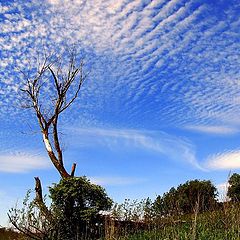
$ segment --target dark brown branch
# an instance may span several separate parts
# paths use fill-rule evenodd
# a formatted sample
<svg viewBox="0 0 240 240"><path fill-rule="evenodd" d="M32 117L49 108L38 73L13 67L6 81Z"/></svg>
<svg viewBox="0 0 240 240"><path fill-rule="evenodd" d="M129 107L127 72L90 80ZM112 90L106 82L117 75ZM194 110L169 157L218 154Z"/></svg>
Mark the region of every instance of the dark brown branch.
<svg viewBox="0 0 240 240"><path fill-rule="evenodd" d="M71 100L67 103L65 105L60 111L59 113L63 112L63 111L69 107L75 100L78 96L80 90L84 81L85 81L86 77L87 76L83 77L81 73L80 81L78 85L78 87L75 93L75 94Z"/></svg>
<svg viewBox="0 0 240 240"><path fill-rule="evenodd" d="M39 177L35 177L35 192L36 196L35 198L35 202L37 205L42 214L49 220L52 218L52 214L51 213L45 204L43 200L42 191L41 181L40 181Z"/></svg>
<svg viewBox="0 0 240 240"><path fill-rule="evenodd" d="M58 94L59 98L61 94L61 87L58 82L57 77L51 68L50 66L49 69L54 79L55 86L57 90Z"/></svg>
<svg viewBox="0 0 240 240"><path fill-rule="evenodd" d="M74 177L76 168L76 163L73 163L71 171L71 177Z"/></svg>
<svg viewBox="0 0 240 240"><path fill-rule="evenodd" d="M62 152L59 141L58 135L57 122L57 118L55 122L54 120L53 127L53 136L55 148L57 152L58 156L58 160L61 165L63 166L63 161Z"/></svg>
<svg viewBox="0 0 240 240"><path fill-rule="evenodd" d="M35 229L36 233L41 233L39 234L45 235L45 232L41 230L37 227L31 224L29 224L29 227Z"/></svg>
<svg viewBox="0 0 240 240"><path fill-rule="evenodd" d="M41 202L41 203L43 202L42 191L41 181L40 181L39 177L35 177L35 191L36 195L35 200L37 202Z"/></svg>

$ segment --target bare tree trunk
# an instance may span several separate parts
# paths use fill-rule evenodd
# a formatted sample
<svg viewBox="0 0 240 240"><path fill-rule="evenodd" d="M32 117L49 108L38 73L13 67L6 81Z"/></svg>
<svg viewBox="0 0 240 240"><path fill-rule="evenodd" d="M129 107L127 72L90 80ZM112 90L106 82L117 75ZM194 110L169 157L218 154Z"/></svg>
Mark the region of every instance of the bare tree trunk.
<svg viewBox="0 0 240 240"><path fill-rule="evenodd" d="M58 171L62 178L66 178L70 177L70 176L66 170L63 164L62 157L60 160L58 159L53 151L51 144L49 140L48 133L47 131L43 131L43 139L45 146L46 149L49 157L55 167ZM57 150L59 156L63 155L62 154L60 147L59 146L58 152Z"/></svg>
<svg viewBox="0 0 240 240"><path fill-rule="evenodd" d="M42 214L49 220L53 219L52 218L52 214L50 210L49 210L44 202L42 193L42 189L41 182L39 178L40 177L35 177L35 194L36 194L35 198L35 202L37 205Z"/></svg>

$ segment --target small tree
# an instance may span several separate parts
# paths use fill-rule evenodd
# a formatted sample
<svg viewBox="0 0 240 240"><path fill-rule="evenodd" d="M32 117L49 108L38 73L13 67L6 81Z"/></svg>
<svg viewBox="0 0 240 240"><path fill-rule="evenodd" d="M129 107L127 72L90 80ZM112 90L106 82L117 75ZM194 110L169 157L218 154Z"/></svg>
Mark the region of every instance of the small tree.
<svg viewBox="0 0 240 240"><path fill-rule="evenodd" d="M178 196L177 191L173 186L169 191L169 192L163 194L162 208L163 212L162 212L164 216L171 215L178 213L179 210L177 198Z"/></svg>
<svg viewBox="0 0 240 240"><path fill-rule="evenodd" d="M23 107L32 109L36 116L46 150L48 154L49 158L60 175L62 179L59 184L55 184L50 190L52 200L52 204L50 209L45 205L43 197L41 182L39 177L35 177L35 191L36 195L35 199L28 204L21 210L14 208L10 211L9 218L12 224L20 231L26 235L34 239L77 239L87 222L91 222L97 214L99 210L104 210L110 208L111 202L102 187L92 184L85 178L74 178L76 164L73 163L71 172L67 171L64 164L63 152L59 137L59 118L61 114L70 107L77 98L84 82L87 76L83 70L84 65L82 57L79 59L75 49L71 49L68 53L69 55L66 61L66 56L60 57L52 55L44 57L43 61L39 63L29 71L29 75L24 73L25 83L21 90L23 94ZM57 230L60 226L61 231Z"/></svg>
<svg viewBox="0 0 240 240"><path fill-rule="evenodd" d="M210 209L214 206L216 205L216 201L217 191L216 187L210 182L212 181L201 180L203 181L197 180L191 180L193 181L188 181L177 188L178 196L178 200L180 208L184 213L189 213L193 212L197 204L199 207L199 211L205 211Z"/></svg>
<svg viewBox="0 0 240 240"><path fill-rule="evenodd" d="M231 198L231 201L238 202L240 201L240 174L235 173L233 174L232 174L228 181L229 185L227 193L227 196Z"/></svg>
<svg viewBox="0 0 240 240"><path fill-rule="evenodd" d="M153 203L153 208L154 214L156 218L161 218L164 214L164 201L163 199L159 194Z"/></svg>
<svg viewBox="0 0 240 240"><path fill-rule="evenodd" d="M31 191L29 190L27 193L22 205L20 209L18 206L10 209L8 214L10 221L15 228L21 233L28 239L45 240L49 240L51 239L51 235L53 228L53 218L49 216L47 217L39 208L35 201L31 201L30 198Z"/></svg>
<svg viewBox="0 0 240 240"><path fill-rule="evenodd" d="M148 196L148 199L147 197L143 203L144 205L143 209L144 207L143 211L144 209L144 217L143 215L144 221L145 223L149 224L153 221L154 213L153 205L152 201Z"/></svg>
<svg viewBox="0 0 240 240"><path fill-rule="evenodd" d="M200 211L205 211L209 209L217 204L216 198L217 194L217 190L215 186L209 181L192 180L178 186L177 189L171 188L168 193L164 193L162 197L160 196L157 197L154 203L154 207L157 216L161 216L174 215L186 213L193 213L197 204Z"/></svg>

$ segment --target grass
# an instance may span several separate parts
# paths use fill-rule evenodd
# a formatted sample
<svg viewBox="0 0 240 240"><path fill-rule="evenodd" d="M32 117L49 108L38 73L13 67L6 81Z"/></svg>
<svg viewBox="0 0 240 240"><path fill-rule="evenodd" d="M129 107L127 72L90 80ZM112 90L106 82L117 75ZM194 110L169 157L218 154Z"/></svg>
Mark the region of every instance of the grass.
<svg viewBox="0 0 240 240"><path fill-rule="evenodd" d="M163 219L156 219L149 224L147 229L143 230L135 228L133 232L129 232L128 229L122 230L116 229L114 234L114 231L112 231L112 235L104 239L111 240L236 240L240 239L240 204L234 204L234 205L226 203L222 209L202 213L198 213L190 215L180 216L171 217ZM119 231L121 233L119 236Z"/></svg>
<svg viewBox="0 0 240 240"><path fill-rule="evenodd" d="M2 228L0 226L0 240L25 240L25 238L20 234L10 229Z"/></svg>
<svg viewBox="0 0 240 240"><path fill-rule="evenodd" d="M171 216L163 218L157 217L148 218L147 221L142 218L137 219L137 213L133 208L133 204L127 211L132 213L135 218L134 221L130 220L126 221L117 221L110 218L105 218L105 226L101 230L102 240L240 240L240 204L225 202L220 208L201 213L196 210L195 213L186 215L180 215L174 214ZM22 239L24 238L16 238L13 232L7 232L5 229L0 236L0 240ZM142 211L137 204L139 211ZM102 232L105 228L105 234ZM138 216L141 216L140 212ZM90 238L84 238L86 240ZM126 211L125 214L127 216Z"/></svg>

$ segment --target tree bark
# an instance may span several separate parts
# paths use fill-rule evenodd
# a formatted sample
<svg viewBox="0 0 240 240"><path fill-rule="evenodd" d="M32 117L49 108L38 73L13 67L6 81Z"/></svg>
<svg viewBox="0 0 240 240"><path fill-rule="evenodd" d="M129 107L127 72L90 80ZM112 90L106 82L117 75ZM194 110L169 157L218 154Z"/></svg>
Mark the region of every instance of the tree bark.
<svg viewBox="0 0 240 240"><path fill-rule="evenodd" d="M71 173L71 177L74 177L76 167L76 163L73 163Z"/></svg>
<svg viewBox="0 0 240 240"><path fill-rule="evenodd" d="M66 170L64 166L62 161L59 161L54 152L53 151L50 141L49 140L48 133L45 129L45 131L43 131L43 139L48 155L56 169L57 169L62 178L66 178L70 177L70 176Z"/></svg>
<svg viewBox="0 0 240 240"><path fill-rule="evenodd" d="M45 217L49 220L53 219L52 218L52 216L51 212L47 207L43 200L42 189L41 182L39 178L40 177L35 177L35 194L36 194L35 198L35 202L37 205L39 209Z"/></svg>

